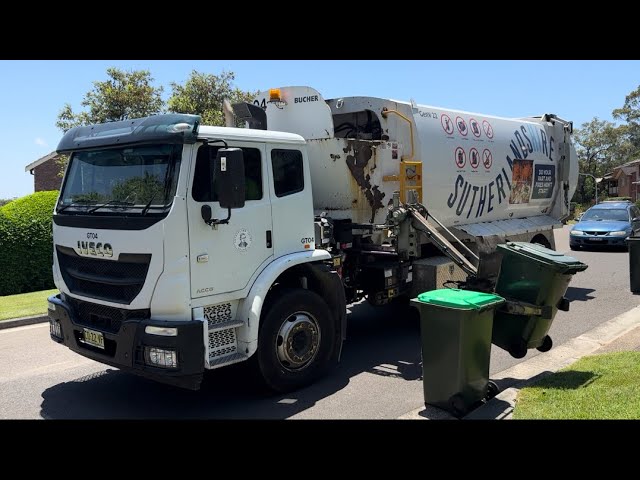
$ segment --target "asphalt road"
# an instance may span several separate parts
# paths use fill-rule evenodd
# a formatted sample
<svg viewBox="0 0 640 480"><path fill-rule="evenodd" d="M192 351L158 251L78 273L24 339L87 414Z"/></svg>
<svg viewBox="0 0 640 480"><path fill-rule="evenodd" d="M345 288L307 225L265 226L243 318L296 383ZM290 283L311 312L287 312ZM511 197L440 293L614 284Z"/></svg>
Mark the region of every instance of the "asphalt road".
<svg viewBox="0 0 640 480"><path fill-rule="evenodd" d="M57 419L120 418L284 418L343 419L392 419L423 405L419 324L407 318L400 318L389 309L373 309L364 303L352 306L348 335L341 364L325 379L310 387L288 395L272 395L243 380L247 370L241 365L209 373L200 392L185 391L126 374L79 356L50 340L47 323L0 331L0 418L53 418ZM572 299L570 312L558 312L550 333L556 346L638 305L639 297L631 295L628 286L628 253L619 251L578 251L570 253L590 266L574 277L566 295ZM519 362L497 347L492 348L491 372L496 373ZM568 251L568 228L556 231L557 250ZM540 354L534 350L528 353L524 360Z"/></svg>

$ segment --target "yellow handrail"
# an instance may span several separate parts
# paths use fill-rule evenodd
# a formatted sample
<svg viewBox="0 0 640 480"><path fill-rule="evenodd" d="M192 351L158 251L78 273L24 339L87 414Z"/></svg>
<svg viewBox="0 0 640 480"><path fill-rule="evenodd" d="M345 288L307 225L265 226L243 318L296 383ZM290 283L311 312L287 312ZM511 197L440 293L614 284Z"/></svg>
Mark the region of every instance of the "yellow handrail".
<svg viewBox="0 0 640 480"><path fill-rule="evenodd" d="M400 173L397 177L400 183L400 197L403 203L407 201L406 197L407 185L406 168L412 166L416 168L416 173L418 184L410 187L418 192L419 203L422 203L422 162L414 160L414 147L413 122L403 114L396 110L388 110L385 106L381 113L383 118L387 118L388 114L393 114L397 115L408 123L410 131L411 154L407 158L403 156L400 163ZM383 176L383 181L387 181L396 180L396 176Z"/></svg>
<svg viewBox="0 0 640 480"><path fill-rule="evenodd" d="M382 117L386 119L388 114L395 114L407 122L408 122L410 131L411 155L405 160L411 161L413 160L414 152L414 144L413 127L411 119L410 119L403 114L396 110L388 110L385 106L381 113Z"/></svg>

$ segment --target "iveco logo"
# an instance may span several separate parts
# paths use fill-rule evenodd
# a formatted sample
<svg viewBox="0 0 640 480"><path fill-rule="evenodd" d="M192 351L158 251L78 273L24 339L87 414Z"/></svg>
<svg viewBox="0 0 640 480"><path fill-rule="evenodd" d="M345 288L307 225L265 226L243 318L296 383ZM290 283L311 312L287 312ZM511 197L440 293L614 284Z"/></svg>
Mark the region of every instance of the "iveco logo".
<svg viewBox="0 0 640 480"><path fill-rule="evenodd" d="M94 242L77 241L79 254L86 255L105 257L113 257L113 249L110 243Z"/></svg>

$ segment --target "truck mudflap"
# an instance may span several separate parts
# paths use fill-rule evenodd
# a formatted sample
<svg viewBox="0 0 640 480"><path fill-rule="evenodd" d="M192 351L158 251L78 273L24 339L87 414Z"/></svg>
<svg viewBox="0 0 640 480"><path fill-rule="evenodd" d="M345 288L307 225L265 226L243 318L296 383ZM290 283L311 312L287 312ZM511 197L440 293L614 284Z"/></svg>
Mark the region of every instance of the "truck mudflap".
<svg viewBox="0 0 640 480"><path fill-rule="evenodd" d="M178 321L168 322L149 319L139 319L124 321L115 333L91 326L76 317L69 305L59 294L48 298L49 306L50 335L52 340L64 345L76 353L101 363L160 382L192 390L199 390L203 378L204 363L203 323L199 321ZM150 360L152 348L167 352L173 351L177 360L177 366L170 368L153 365ZM147 327L177 328L177 335L169 336L147 333ZM160 354L155 349L153 354L157 360Z"/></svg>

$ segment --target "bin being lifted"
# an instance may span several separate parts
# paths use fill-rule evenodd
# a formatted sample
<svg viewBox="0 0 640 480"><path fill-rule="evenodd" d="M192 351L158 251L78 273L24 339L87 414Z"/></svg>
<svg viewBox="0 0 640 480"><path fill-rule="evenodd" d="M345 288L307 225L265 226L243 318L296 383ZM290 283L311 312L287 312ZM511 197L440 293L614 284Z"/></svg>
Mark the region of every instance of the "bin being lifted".
<svg viewBox="0 0 640 480"><path fill-rule="evenodd" d="M500 272L495 292L507 300L503 307L496 311L493 326L492 343L497 346L506 350L515 358L523 358L529 349L535 348L543 352L550 350L553 343L548 333L554 318L558 310L569 311L569 301L564 297L573 275L586 269L587 265L570 256L535 244L520 242L510 242L497 246L503 255Z"/></svg>

